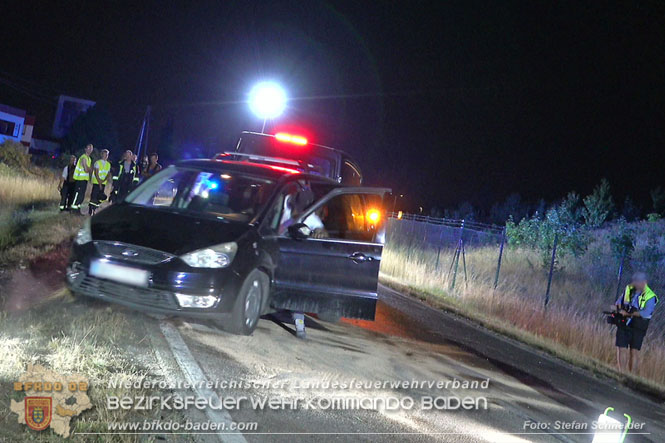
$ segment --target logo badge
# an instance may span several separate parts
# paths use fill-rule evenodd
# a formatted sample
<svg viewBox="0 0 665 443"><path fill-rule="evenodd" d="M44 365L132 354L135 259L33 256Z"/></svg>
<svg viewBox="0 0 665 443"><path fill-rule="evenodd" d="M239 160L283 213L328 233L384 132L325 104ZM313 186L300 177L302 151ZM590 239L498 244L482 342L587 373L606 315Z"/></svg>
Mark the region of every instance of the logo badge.
<svg viewBox="0 0 665 443"><path fill-rule="evenodd" d="M139 255L139 254L136 250L130 249L125 249L122 253L123 256L130 257L135 257Z"/></svg>
<svg viewBox="0 0 665 443"><path fill-rule="evenodd" d="M27 425L32 429L38 431L44 430L50 425L52 416L52 397L25 397L25 420Z"/></svg>

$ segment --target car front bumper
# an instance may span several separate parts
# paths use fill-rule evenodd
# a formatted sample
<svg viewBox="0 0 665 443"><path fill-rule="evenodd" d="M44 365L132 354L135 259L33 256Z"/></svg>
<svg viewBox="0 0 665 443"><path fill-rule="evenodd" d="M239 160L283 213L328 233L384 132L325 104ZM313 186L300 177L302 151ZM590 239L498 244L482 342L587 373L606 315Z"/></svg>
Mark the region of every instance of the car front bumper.
<svg viewBox="0 0 665 443"><path fill-rule="evenodd" d="M150 277L147 286L136 286L107 279L100 278L90 274L91 263L95 260L101 259L93 244L73 245L66 273L68 288L76 294L120 304L139 311L168 315L178 315L199 318L211 318L223 320L229 318L242 281L240 276L229 269L194 269L177 260L156 265L148 265L119 260L110 260L111 263L127 267L129 273L133 269L149 272ZM175 293L197 296L214 295L218 299L210 308L189 308L181 307Z"/></svg>

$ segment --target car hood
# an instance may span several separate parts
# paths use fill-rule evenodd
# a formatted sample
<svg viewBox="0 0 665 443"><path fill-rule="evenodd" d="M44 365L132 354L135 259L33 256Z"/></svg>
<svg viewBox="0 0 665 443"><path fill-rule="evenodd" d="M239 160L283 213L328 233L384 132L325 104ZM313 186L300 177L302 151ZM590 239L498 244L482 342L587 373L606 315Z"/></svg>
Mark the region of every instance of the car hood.
<svg viewBox="0 0 665 443"><path fill-rule="evenodd" d="M209 246L236 240L252 227L248 224L218 220L162 210L124 204L118 204L106 208L91 219L92 240L116 241L146 247L176 255L179 255Z"/></svg>

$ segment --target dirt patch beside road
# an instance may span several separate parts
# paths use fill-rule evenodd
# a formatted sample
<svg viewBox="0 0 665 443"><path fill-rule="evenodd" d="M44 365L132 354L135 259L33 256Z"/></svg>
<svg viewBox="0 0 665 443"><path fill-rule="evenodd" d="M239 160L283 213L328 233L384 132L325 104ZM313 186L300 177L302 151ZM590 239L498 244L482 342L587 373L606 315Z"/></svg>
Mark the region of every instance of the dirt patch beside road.
<svg viewBox="0 0 665 443"><path fill-rule="evenodd" d="M30 261L28 265L10 271L6 282L3 286L3 294L4 310L11 312L27 309L40 303L49 297L62 293L64 288L65 268L69 252L69 245L64 243Z"/></svg>

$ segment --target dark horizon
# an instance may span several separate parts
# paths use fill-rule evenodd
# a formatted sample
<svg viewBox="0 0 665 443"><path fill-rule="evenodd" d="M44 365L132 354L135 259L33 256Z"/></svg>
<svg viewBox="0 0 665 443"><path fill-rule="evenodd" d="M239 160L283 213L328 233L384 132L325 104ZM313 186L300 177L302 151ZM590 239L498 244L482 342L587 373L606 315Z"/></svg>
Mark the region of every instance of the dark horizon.
<svg viewBox="0 0 665 443"><path fill-rule="evenodd" d="M0 102L36 113L38 136L50 133L49 97L64 94L94 100L109 109L118 126L122 148L134 146L146 105L154 106L150 148L154 151L161 128L173 117L178 145L228 149L242 130L258 130L261 124L242 102L254 82L265 78L280 81L293 99L285 116L271 127L302 127L313 141L345 149L358 159L370 185L385 185L407 195L411 207L453 207L467 201L485 210L511 193L519 193L526 201L556 200L572 190L588 195L603 176L610 180L617 205L629 194L647 211L650 204L649 190L663 183L661 175L665 114L665 7L656 2L597 4L526 2L481 3L421 2L416 9L400 2L365 3L351 2L247 2L226 4L210 3L167 5L147 2L112 6L87 3L67 6L15 1L5 11L5 59L0 76L19 85L20 92L0 82ZM225 105L173 106L204 102L233 102Z"/></svg>

